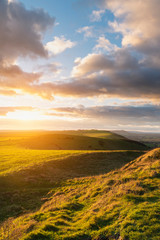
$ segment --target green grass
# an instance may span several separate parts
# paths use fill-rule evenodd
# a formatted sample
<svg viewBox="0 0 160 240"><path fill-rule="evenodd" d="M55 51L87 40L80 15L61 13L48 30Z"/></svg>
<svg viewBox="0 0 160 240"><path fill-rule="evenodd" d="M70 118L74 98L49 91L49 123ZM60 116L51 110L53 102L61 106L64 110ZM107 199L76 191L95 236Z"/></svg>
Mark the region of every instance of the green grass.
<svg viewBox="0 0 160 240"><path fill-rule="evenodd" d="M113 229L118 227L115 224L119 209L126 207L121 205L123 202L128 208L128 203L133 202L134 205L144 200L139 195L135 197L131 194L123 196L123 191L124 184L130 181L130 175L124 174L118 171L123 166L144 153L148 149L145 145L129 140L107 131L100 131L92 130L88 131L39 132L33 131L27 132L23 131L15 132L0 132L0 217L1 227L0 240L35 239L73 239L78 240L93 239L98 240L105 236L114 237L120 233L114 233ZM157 190L157 182L153 185L148 182L145 187L149 190ZM150 195L147 200L153 201L157 201L157 196ZM116 190L118 189L120 197L117 204ZM116 170L108 175L100 175L108 173L114 170ZM140 171L139 176L144 175L143 171ZM120 188L115 188L117 181ZM108 205L113 211L108 210ZM108 231L106 226L110 226ZM138 194L141 190L137 189ZM118 210L116 207L119 203Z"/></svg>
<svg viewBox="0 0 160 240"><path fill-rule="evenodd" d="M46 197L48 197L47 193L52 189L56 189L58 186L63 185L64 180L78 177L99 175L120 167L142 154L142 151L65 151L41 150L28 150L15 148L1 149L0 168L0 189L1 193L0 200L0 221L1 221L11 216L16 216L23 213L39 208Z"/></svg>
<svg viewBox="0 0 160 240"><path fill-rule="evenodd" d="M92 137L106 139L124 139L124 137L109 131L101 130L96 130L92 129L94 130L77 130L73 131L75 130L67 131L68 130L60 132L64 134L71 135L85 136ZM58 130L57 132L54 133L60 133Z"/></svg>
<svg viewBox="0 0 160 240"><path fill-rule="evenodd" d="M53 134L49 133L51 134L45 134L37 136L35 136L22 140L17 141L17 144L25 148L34 149L47 150L51 149L58 150L146 150L148 149L144 144L121 137L120 136L109 133L108 139L106 136L102 138L103 133L98 133L102 137L98 138L97 134L93 133L95 134L93 135L97 137L73 135L59 133L57 134L53 133Z"/></svg>
<svg viewBox="0 0 160 240"><path fill-rule="evenodd" d="M79 239L88 240L112 239L133 240L160 240L160 148L142 156L126 165L120 169L104 175L91 177L79 178L64 181L62 185L50 192L44 204L36 211L26 214L14 219L10 219L4 223L1 228L1 239L7 239L9 234L10 239L33 240L51 239L62 240L81 240Z"/></svg>
<svg viewBox="0 0 160 240"><path fill-rule="evenodd" d="M56 192L56 188L62 185L65 180L80 177L93 176L107 173L112 170L119 168L145 152L142 150L69 150L51 150L31 149L22 147L21 143L31 138L38 138L38 141L40 137L46 137L46 132L24 132L4 132L0 134L0 189L1 193L0 198L0 221L15 216L38 209L48 197L47 193L52 189ZM50 133L51 138L53 139L53 133ZM93 140L95 138L88 138ZM47 138L49 138L47 134Z"/></svg>
<svg viewBox="0 0 160 240"><path fill-rule="evenodd" d="M64 151L56 150L39 150L25 149L17 147L12 146L10 147L0 147L0 176L5 175L9 173L18 172L25 169L50 161L54 161L63 159L70 156L74 156L84 154L84 152L82 151L68 150ZM89 151L85 151L85 153L89 153Z"/></svg>

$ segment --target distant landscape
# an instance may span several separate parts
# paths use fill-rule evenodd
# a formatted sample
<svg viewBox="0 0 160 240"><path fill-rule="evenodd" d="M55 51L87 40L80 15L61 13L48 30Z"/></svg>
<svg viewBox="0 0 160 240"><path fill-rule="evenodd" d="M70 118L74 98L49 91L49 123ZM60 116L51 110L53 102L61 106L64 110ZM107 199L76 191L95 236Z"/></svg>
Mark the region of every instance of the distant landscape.
<svg viewBox="0 0 160 240"><path fill-rule="evenodd" d="M0 220L1 222L0 239L23 239L27 240L56 239L72 239L77 240L98 239L148 239L152 234L152 239L157 239L160 237L159 232L159 216L160 210L158 206L159 200L159 178L160 174L159 169L160 150L153 150L141 142L131 140L110 131L86 130L79 131L10 131L0 132L0 189L1 193L0 200Z"/></svg>
<svg viewBox="0 0 160 240"><path fill-rule="evenodd" d="M118 130L120 131L113 131L116 133L128 138L129 139L130 139L141 142L148 146L152 148L156 148L160 147L160 133L156 133L148 132L149 133L144 132L128 131L122 131Z"/></svg>

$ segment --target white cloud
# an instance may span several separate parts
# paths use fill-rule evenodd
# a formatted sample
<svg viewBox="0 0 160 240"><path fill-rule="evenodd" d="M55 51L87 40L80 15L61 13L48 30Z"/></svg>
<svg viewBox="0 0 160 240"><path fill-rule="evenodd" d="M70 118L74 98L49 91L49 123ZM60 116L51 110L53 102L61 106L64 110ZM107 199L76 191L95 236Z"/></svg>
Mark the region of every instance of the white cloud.
<svg viewBox="0 0 160 240"><path fill-rule="evenodd" d="M109 52L110 51L115 51L119 49L117 46L118 45L113 44L107 39L106 39L103 35L99 37L97 41L97 44L94 48L94 50L102 49Z"/></svg>
<svg viewBox="0 0 160 240"><path fill-rule="evenodd" d="M105 10L96 10L98 11L94 10L90 16L91 23L92 22L97 22L101 21L102 17L105 12Z"/></svg>
<svg viewBox="0 0 160 240"><path fill-rule="evenodd" d="M66 49L74 47L76 44L77 43L70 41L72 40L68 40L63 36L59 37L54 37L54 40L50 42L47 43L45 47L46 49L47 50L53 54L56 55L61 53L65 51Z"/></svg>
<svg viewBox="0 0 160 240"><path fill-rule="evenodd" d="M93 27L91 26L85 26L83 27L78 29L77 32L80 33L84 33L84 36L87 37L93 37Z"/></svg>

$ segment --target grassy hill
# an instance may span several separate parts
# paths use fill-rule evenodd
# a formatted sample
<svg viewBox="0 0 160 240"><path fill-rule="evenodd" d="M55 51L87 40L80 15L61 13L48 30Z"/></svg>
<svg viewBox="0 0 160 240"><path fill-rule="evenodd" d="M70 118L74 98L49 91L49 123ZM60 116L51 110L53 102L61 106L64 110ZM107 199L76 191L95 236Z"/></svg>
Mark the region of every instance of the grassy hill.
<svg viewBox="0 0 160 240"><path fill-rule="evenodd" d="M55 132L44 132L40 131L38 132L32 131L28 132L22 131L17 132L14 131L10 132L0 132L0 193L1 191L0 200L0 221L3 221L9 217L17 216L21 214L35 210L41 206L47 194L51 189L55 189L63 184L63 181L79 177L93 176L107 173L110 171L121 167L135 158L143 154L146 150L137 143L136 144L138 150L62 150L45 149L51 142L55 140ZM68 135L63 134L65 141L68 140L70 147L74 148L75 144L80 144L84 143L84 138L94 146L98 143L98 141L103 139L91 137L71 135L78 142L70 141L69 142ZM34 138L38 144L40 143L45 145L44 149L32 149L28 147L24 147L23 144L25 142L34 144ZM122 142L118 144L119 140L117 140L117 146L113 146L112 148L118 149L118 146L122 148ZM59 132L58 136L61 137L63 133ZM60 142L64 144L63 139L60 138ZM112 139L114 136L113 134L109 134ZM42 138L43 142L38 140ZM130 146L131 149L132 143L131 141ZM86 131L87 134L90 131Z"/></svg>
<svg viewBox="0 0 160 240"><path fill-rule="evenodd" d="M75 209L76 213L80 213L81 205L74 203L75 199L74 192L77 188L81 193L81 186L87 192L87 188L94 184L100 174L105 174L113 170L117 170L137 157L143 154L148 148L139 142L131 141L125 138L107 131L101 131L91 130L89 131L69 131L51 132L35 131L1 132L0 135L0 211L1 232L0 239L3 240L9 239L14 240L26 238L31 239L64 239L72 239L71 234L70 232L68 238L60 232L55 231L58 236L45 231L44 236L41 232L39 220L29 220L30 216L38 211L52 198L57 199L58 203L71 192L70 201L73 201L73 209ZM73 237L73 239L86 239L85 236L77 235L78 237ZM34 231L40 231L40 233L31 233L32 229ZM60 201L59 197L60 195L64 195ZM57 220L59 214L55 212ZM72 229L76 229L73 223ZM64 222L63 227L67 229ZM80 181L76 178L82 178ZM28 237L28 234L34 235ZM49 218L45 217L48 222ZM87 202L86 208L89 206ZM70 217L72 220L72 212ZM51 221L48 225L52 225ZM55 229L59 229L58 225ZM62 238L58 237L62 235Z"/></svg>
<svg viewBox="0 0 160 240"><path fill-rule="evenodd" d="M160 133L141 132L138 132L134 131L136 132L126 131L114 131L114 132L127 138L135 141L141 142L150 147L151 148L156 148L160 147Z"/></svg>
<svg viewBox="0 0 160 240"><path fill-rule="evenodd" d="M148 153L129 163L120 169L101 176L97 176L73 179L64 181L59 187L50 191L44 202L39 210L34 212L25 214L17 218L7 220L1 227L1 239L45 240L49 239L64 240L98 240L102 239L111 240L159 240L160 238L160 149L156 149Z"/></svg>
<svg viewBox="0 0 160 240"><path fill-rule="evenodd" d="M69 135L72 135L85 136L98 138L109 139L122 139L126 138L118 134L114 133L110 131L102 130L97 130L93 129L91 130L69 130L61 131L57 131L53 132L56 133L54 134L61 133Z"/></svg>
<svg viewBox="0 0 160 240"><path fill-rule="evenodd" d="M63 184L63 181L77 177L92 176L102 174L121 167L143 153L143 151L76 151L72 150L68 151L58 150L36 150L12 148L6 148L2 147L0 153L0 193L1 191L0 200L0 221L12 216L16 216L23 213L29 212L40 207L43 202L43 199L51 189L56 188Z"/></svg>
<svg viewBox="0 0 160 240"><path fill-rule="evenodd" d="M103 132L99 131L92 133L94 132L88 131L78 131L73 132L72 131L73 135L69 134L67 134L68 132L63 131L65 132L54 133L44 134L27 138L23 140L19 140L19 145L30 149L41 149L46 150L44 149L65 150L146 150L147 148L144 144L131 140L125 138L113 133L109 132ZM79 132L81 132L80 135L79 134L78 136Z"/></svg>

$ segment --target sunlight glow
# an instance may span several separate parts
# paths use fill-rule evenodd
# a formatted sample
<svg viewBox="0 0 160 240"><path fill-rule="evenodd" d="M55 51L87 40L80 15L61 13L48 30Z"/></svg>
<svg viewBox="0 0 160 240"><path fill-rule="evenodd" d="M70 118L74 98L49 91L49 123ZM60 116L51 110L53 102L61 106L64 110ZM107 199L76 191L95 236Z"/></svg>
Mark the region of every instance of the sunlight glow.
<svg viewBox="0 0 160 240"><path fill-rule="evenodd" d="M12 119L23 120L28 121L33 120L37 120L42 119L42 118L39 112L29 111L20 111L16 110L18 111L8 113L7 116L8 118Z"/></svg>

